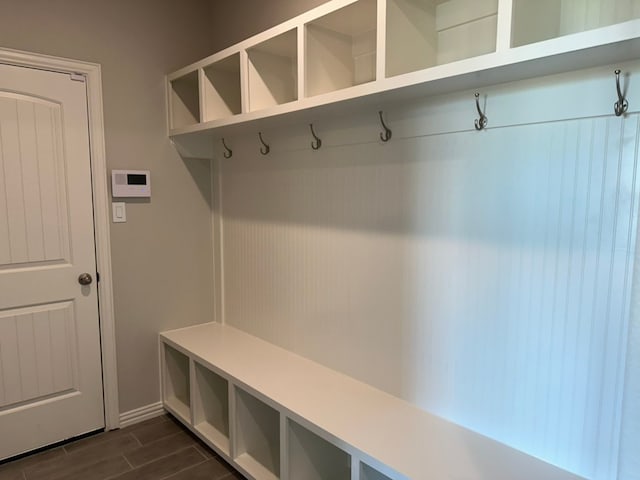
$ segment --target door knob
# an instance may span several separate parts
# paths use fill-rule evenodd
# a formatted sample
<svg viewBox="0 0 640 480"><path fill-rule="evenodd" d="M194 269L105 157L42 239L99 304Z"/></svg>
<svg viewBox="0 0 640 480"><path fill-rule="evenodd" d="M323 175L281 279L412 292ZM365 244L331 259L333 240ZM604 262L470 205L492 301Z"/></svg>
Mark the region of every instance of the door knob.
<svg viewBox="0 0 640 480"><path fill-rule="evenodd" d="M82 273L78 278L78 282L82 285L84 286L89 285L91 284L93 280L91 275L88 273Z"/></svg>

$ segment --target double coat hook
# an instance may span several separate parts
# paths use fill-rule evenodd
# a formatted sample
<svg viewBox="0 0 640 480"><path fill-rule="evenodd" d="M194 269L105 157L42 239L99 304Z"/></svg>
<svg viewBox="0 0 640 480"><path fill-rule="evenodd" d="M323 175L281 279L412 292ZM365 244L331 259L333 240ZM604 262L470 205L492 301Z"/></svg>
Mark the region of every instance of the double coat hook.
<svg viewBox="0 0 640 480"><path fill-rule="evenodd" d="M614 105L614 111L616 116L621 116L627 111L628 107L628 102L623 93L621 89L620 82L620 76L621 70L616 68L615 72L616 78L616 85L618 100Z"/></svg>
<svg viewBox="0 0 640 480"><path fill-rule="evenodd" d="M223 154L224 158L228 159L232 157L233 153L233 152L227 145L224 138L222 138L222 143L224 147L225 151Z"/></svg>
<svg viewBox="0 0 640 480"><path fill-rule="evenodd" d="M477 91L475 94L476 107L480 118L475 120L475 129L479 131L483 130L487 126L488 120L487 116L484 113L480 107L479 99L480 95Z"/></svg>
<svg viewBox="0 0 640 480"><path fill-rule="evenodd" d="M262 136L262 134L263 133L259 132L259 137L261 144L262 142L263 147L260 148L260 151L262 155L266 155L269 154L270 150L270 146L267 144L265 142Z"/></svg>
<svg viewBox="0 0 640 480"><path fill-rule="evenodd" d="M380 133L380 138L383 142L387 142L391 139L392 135L392 132L385 123L383 117L383 112L379 110L379 116L381 124L384 130L384 132Z"/></svg>
<svg viewBox="0 0 640 480"><path fill-rule="evenodd" d="M316 134L313 127L313 124L309 124L312 136L314 137L314 141L311 142L311 146L313 150L318 150L322 145L322 141Z"/></svg>

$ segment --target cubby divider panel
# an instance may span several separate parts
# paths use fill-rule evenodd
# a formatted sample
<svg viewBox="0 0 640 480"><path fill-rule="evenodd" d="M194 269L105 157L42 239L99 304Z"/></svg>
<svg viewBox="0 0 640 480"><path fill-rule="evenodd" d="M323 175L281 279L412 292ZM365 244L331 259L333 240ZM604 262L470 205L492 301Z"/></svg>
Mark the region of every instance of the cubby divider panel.
<svg viewBox="0 0 640 480"><path fill-rule="evenodd" d="M170 81L171 122L171 128L178 128L196 124L200 122L199 89L198 72L194 71Z"/></svg>
<svg viewBox="0 0 640 480"><path fill-rule="evenodd" d="M248 58L249 98L249 110L254 111L297 100L298 82L297 75L298 57L297 42L297 30L293 29L259 44L247 50Z"/></svg>
<svg viewBox="0 0 640 480"><path fill-rule="evenodd" d="M164 403L185 421L190 422L190 376L189 357L168 345L164 343Z"/></svg>
<svg viewBox="0 0 640 480"><path fill-rule="evenodd" d="M515 47L607 26L631 20L640 18L640 0L513 0L512 35L512 46Z"/></svg>
<svg viewBox="0 0 640 480"><path fill-rule="evenodd" d="M203 121L210 121L227 117L242 113L240 59L240 54L238 53L218 61L203 68L203 84L204 108Z"/></svg>
<svg viewBox="0 0 640 480"><path fill-rule="evenodd" d="M235 413L236 417L235 442L236 462L254 476L261 479L277 479L280 474L280 415L278 411L240 388L235 389Z"/></svg>
<svg viewBox="0 0 640 480"><path fill-rule="evenodd" d="M289 418L288 423L288 474L290 479L319 480L351 480L351 458L349 454Z"/></svg>
<svg viewBox="0 0 640 480"><path fill-rule="evenodd" d="M386 33L386 76L390 77L492 52L496 50L498 0L387 0Z"/></svg>
<svg viewBox="0 0 640 480"><path fill-rule="evenodd" d="M360 467L360 480L393 480L386 475L385 475L366 464L361 462Z"/></svg>
<svg viewBox="0 0 640 480"><path fill-rule="evenodd" d="M306 96L313 96L339 90L376 80L376 35L377 29L376 0L360 0L318 19L306 25Z"/></svg>
<svg viewBox="0 0 640 480"><path fill-rule="evenodd" d="M226 379L196 362L195 369L194 426L204 437L225 453L229 455L229 406L228 383Z"/></svg>

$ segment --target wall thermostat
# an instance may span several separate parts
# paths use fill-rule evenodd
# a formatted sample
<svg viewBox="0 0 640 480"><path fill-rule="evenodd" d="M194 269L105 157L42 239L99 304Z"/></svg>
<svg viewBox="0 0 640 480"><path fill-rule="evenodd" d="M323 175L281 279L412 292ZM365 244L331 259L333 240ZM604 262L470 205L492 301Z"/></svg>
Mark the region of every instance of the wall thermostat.
<svg viewBox="0 0 640 480"><path fill-rule="evenodd" d="M150 171L128 170L112 170L112 197L151 197L150 175Z"/></svg>

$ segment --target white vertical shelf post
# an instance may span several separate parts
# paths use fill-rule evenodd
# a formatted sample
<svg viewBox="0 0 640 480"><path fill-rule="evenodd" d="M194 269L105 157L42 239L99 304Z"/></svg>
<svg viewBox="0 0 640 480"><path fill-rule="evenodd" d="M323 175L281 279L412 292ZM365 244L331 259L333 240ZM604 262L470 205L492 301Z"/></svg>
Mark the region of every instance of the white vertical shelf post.
<svg viewBox="0 0 640 480"><path fill-rule="evenodd" d="M306 72L306 61L307 57L306 50L306 28L305 24L302 24L297 27L297 73L298 83L297 87L298 96L298 100L306 98L306 87L307 83Z"/></svg>
<svg viewBox="0 0 640 480"><path fill-rule="evenodd" d="M224 286L223 282L224 274L223 239L222 208L222 193L221 176L222 160L218 157L213 159L211 166L211 177L212 209L211 213L212 217L213 261L214 283L214 321L221 324L225 324L224 309Z"/></svg>
<svg viewBox="0 0 640 480"><path fill-rule="evenodd" d="M361 473L360 460L356 455L352 455L351 458L351 480L360 480L361 478Z"/></svg>
<svg viewBox="0 0 640 480"><path fill-rule="evenodd" d="M506 51L511 48L511 42L513 10L513 4L514 0L498 0L497 23L496 52Z"/></svg>
<svg viewBox="0 0 640 480"><path fill-rule="evenodd" d="M240 76L241 108L241 113L246 113L250 111L250 101L249 94L250 90L249 86L249 82L248 61L249 63L248 54L246 49L242 49L239 53L240 59Z"/></svg>
<svg viewBox="0 0 640 480"><path fill-rule="evenodd" d="M387 15L387 0L377 0L377 20L376 43L376 81L380 81L386 78L386 49L387 27L387 23L386 19Z"/></svg>
<svg viewBox="0 0 640 480"><path fill-rule="evenodd" d="M289 449L288 447L289 443L287 423L288 421L286 415L280 412L280 480L291 480L289 474Z"/></svg>
<svg viewBox="0 0 640 480"><path fill-rule="evenodd" d="M189 421L191 426L195 426L195 422L196 396L198 394L196 382L197 384L195 365L193 358L189 356L188 358L189 364L189 373L188 371L189 379Z"/></svg>
<svg viewBox="0 0 640 480"><path fill-rule="evenodd" d="M229 415L229 457L234 460L237 456L237 425L236 402L236 385L229 380L228 387Z"/></svg>
<svg viewBox="0 0 640 480"><path fill-rule="evenodd" d="M200 118L199 120L201 123L205 121L207 117L206 114L206 109L207 107L205 99L206 94L205 93L205 73L203 68L198 68L197 73L198 71L198 87L199 105L200 109L199 114Z"/></svg>

